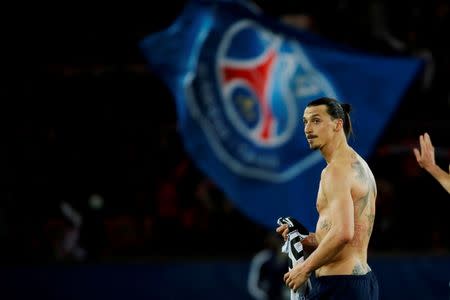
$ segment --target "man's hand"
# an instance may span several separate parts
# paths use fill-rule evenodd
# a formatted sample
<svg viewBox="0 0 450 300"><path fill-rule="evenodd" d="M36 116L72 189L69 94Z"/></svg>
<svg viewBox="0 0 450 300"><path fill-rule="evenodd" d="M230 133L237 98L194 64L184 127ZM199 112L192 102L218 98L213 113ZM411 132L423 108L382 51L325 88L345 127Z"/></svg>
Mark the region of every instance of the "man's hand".
<svg viewBox="0 0 450 300"><path fill-rule="evenodd" d="M287 286L295 292L304 284L305 284L308 279L310 275L310 273L308 273L304 270L303 265L301 262L300 264L298 264L292 269L284 275L284 280Z"/></svg>
<svg viewBox="0 0 450 300"><path fill-rule="evenodd" d="M433 176L444 188L450 194L450 164L449 167L449 173L446 172L438 166L435 162L435 150L431 142L430 136L426 132L424 135L420 135L420 152L417 148L413 148L418 164Z"/></svg>
<svg viewBox="0 0 450 300"><path fill-rule="evenodd" d="M307 257L317 248L318 244L315 237L315 233L310 233L305 226L292 217L281 217L276 221L280 226L276 228L276 232L280 234L286 242L288 233L294 230L298 230L301 235L305 236L301 242L303 246L303 249L305 253L305 257Z"/></svg>
<svg viewBox="0 0 450 300"><path fill-rule="evenodd" d="M291 232L297 230L300 234L305 236L309 234L309 232L305 226L298 221L292 217L281 217L277 219L277 224L281 226L281 225L286 224L288 229L288 232Z"/></svg>
<svg viewBox="0 0 450 300"><path fill-rule="evenodd" d="M420 145L420 151L416 148L413 149L416 159L419 165L423 168L428 171L430 170L436 165L435 160L435 150L432 144L430 137L427 132L423 135L420 135L419 139Z"/></svg>
<svg viewBox="0 0 450 300"><path fill-rule="evenodd" d="M306 258L318 247L318 243L315 236L315 233L310 233L306 238L301 241L305 255L305 259Z"/></svg>
<svg viewBox="0 0 450 300"><path fill-rule="evenodd" d="M289 232L289 229L287 224L284 224L280 225L280 226L276 228L276 232L280 234L281 236L282 234L282 236L285 241L287 240L287 236Z"/></svg>

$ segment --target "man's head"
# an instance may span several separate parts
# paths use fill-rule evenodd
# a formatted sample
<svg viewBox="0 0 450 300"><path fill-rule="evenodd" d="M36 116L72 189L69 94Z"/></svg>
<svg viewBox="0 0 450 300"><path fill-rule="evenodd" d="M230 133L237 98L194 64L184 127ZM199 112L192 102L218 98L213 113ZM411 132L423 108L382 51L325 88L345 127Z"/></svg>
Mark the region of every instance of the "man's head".
<svg viewBox="0 0 450 300"><path fill-rule="evenodd" d="M330 140L334 138L338 134L344 134L347 138L352 132L352 127L349 115L351 108L350 104L341 104L335 99L323 97L325 98L320 98L309 103L306 108L303 115L304 131L311 149L320 149Z"/></svg>

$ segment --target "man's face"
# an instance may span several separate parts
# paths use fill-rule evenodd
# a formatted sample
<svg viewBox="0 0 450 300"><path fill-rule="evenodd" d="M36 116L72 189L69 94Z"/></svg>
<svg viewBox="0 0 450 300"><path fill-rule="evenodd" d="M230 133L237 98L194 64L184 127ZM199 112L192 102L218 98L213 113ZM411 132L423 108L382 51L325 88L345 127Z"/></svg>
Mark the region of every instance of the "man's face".
<svg viewBox="0 0 450 300"><path fill-rule="evenodd" d="M336 124L336 120L334 121L332 120L330 115L326 112L327 108L325 104L316 106L307 107L304 112L303 119L305 136L311 149L315 150L320 149L332 138L335 133Z"/></svg>

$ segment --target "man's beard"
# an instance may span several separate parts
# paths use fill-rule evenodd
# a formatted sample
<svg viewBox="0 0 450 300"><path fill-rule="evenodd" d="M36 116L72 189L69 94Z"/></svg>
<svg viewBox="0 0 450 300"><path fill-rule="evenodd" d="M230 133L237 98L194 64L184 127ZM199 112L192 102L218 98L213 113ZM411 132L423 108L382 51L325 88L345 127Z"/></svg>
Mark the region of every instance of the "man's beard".
<svg viewBox="0 0 450 300"><path fill-rule="evenodd" d="M311 150L318 150L322 147L318 144L314 144L313 140L310 144L309 142L309 146Z"/></svg>
<svg viewBox="0 0 450 300"><path fill-rule="evenodd" d="M314 145L314 142L317 137L319 136L316 135L310 134L306 136L306 137L308 141L309 146L311 150L316 150L320 149L320 146L318 145Z"/></svg>

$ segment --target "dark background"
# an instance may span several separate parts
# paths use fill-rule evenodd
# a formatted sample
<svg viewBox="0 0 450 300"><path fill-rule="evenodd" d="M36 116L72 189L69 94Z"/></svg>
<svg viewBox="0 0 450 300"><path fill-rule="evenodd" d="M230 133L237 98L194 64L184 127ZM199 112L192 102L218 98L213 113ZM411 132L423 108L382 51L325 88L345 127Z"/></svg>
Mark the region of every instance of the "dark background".
<svg viewBox="0 0 450 300"><path fill-rule="evenodd" d="M6 27L2 98L0 110L1 133L0 152L0 260L4 263L32 263L151 259L163 257L249 257L263 247L268 230L253 222L239 212L220 190L199 171L185 152L178 135L174 102L168 90L148 68L137 46L142 37L169 26L187 1L171 1L165 4L120 4L97 5L66 2L55 5L18 8ZM448 80L450 76L449 21L449 1L345 1L256 1L264 11L276 18L296 15L297 24L335 41L369 52L391 55L408 55L427 58L426 68L407 92L368 161L377 179L379 193L374 231L369 250L375 253L429 253L448 254L450 249L449 218L449 195L430 175L418 167L412 152L420 134L428 131L436 148L436 162L446 171L450 160L450 98ZM63 250L64 241L76 227L60 210L61 203L67 203L83 217L77 245L86 251L84 257ZM102 205L96 206L95 197L102 199Z"/></svg>

